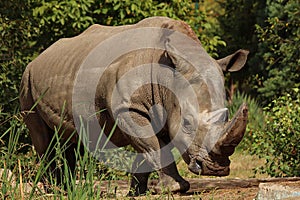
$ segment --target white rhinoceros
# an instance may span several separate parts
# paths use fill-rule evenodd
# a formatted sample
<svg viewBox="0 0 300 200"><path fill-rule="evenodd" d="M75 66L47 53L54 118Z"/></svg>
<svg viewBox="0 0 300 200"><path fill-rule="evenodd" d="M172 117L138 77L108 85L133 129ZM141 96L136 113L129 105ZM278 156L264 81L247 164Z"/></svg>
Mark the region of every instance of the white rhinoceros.
<svg viewBox="0 0 300 200"><path fill-rule="evenodd" d="M24 120L29 130L34 147L40 156L44 155L51 142L55 127L61 126L59 133L64 141L69 140L70 145L65 154L70 169L74 170L76 161L74 153L74 149L79 140L87 148L93 151L97 150L96 144L102 148L104 143L109 148L131 145L137 152L137 157L131 171L133 175L130 195L140 195L147 191L147 183L150 172L156 169L159 173L160 179L157 189L159 193L159 187L165 187L174 192L186 192L190 186L178 173L171 150L174 146L179 150L190 171L197 174L223 176L229 174L230 156L243 137L247 122L247 106L243 104L232 119L228 121L228 111L225 107L225 95L223 71L236 71L242 68L246 61L248 51L240 50L220 60L215 60L208 55L192 30L185 22L164 17L153 17L142 20L138 24L114 27L94 25L76 37L61 39L49 47L27 66L22 78L20 96L21 110L25 113ZM75 131L80 132L81 123L89 126L88 133L89 137L84 141L79 139L80 134L71 135ZM96 141L102 126L107 141ZM116 123L117 127L111 135L111 131Z"/></svg>

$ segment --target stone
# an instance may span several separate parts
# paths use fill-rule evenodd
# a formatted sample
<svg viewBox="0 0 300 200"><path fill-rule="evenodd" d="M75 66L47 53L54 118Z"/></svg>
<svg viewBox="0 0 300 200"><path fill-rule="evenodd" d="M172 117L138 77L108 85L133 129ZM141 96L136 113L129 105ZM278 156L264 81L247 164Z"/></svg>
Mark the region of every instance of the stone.
<svg viewBox="0 0 300 200"><path fill-rule="evenodd" d="M259 186L259 190L256 199L259 200L277 200L286 199L293 200L300 199L300 181L295 181L297 182L292 182L272 183L260 183Z"/></svg>

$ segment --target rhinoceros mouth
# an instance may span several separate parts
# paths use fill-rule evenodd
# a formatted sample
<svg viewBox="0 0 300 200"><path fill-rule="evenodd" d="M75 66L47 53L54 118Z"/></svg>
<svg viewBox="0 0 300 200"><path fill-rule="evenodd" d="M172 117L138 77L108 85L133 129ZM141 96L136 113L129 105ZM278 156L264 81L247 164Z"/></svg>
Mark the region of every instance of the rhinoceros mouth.
<svg viewBox="0 0 300 200"><path fill-rule="evenodd" d="M230 161L228 156L224 156L212 155L210 152L209 155L205 157L205 159L202 163L202 171L201 175L205 175L220 176L225 176L229 175L229 171L230 171L229 167L230 165Z"/></svg>
<svg viewBox="0 0 300 200"><path fill-rule="evenodd" d="M199 157L196 159L191 159L188 168L192 173L199 175L203 175L220 176L226 176L229 174L230 168L229 170L230 161L228 157L219 157L221 156L214 157L210 157L213 155L207 155L203 158Z"/></svg>

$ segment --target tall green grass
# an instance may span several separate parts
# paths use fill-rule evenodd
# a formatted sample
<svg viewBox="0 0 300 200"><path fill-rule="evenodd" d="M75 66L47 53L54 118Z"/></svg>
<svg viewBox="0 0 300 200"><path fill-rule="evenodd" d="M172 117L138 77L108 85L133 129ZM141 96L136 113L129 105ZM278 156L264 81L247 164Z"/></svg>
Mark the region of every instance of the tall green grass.
<svg viewBox="0 0 300 200"><path fill-rule="evenodd" d="M123 172L119 172L109 168L102 162L94 158L92 154L87 151L82 152L82 146L78 143L75 153L77 160L75 169L75 173L71 173L66 160L63 155L69 145L69 141L62 142L59 132L63 132L62 126L55 127L54 136L49 147L43 156L39 157L35 151L33 146L20 141L20 136L28 133L19 113L13 117L5 122L11 125L0 137L0 141L7 137L9 138L7 142L2 142L0 150L1 159L0 160L1 175L0 180L0 198L3 199L76 199L89 199L112 198L116 197L116 188L107 187L106 191L100 189L103 181L107 181L119 179L124 179L128 180L127 174ZM50 167L52 162L56 162L57 166L56 171L62 173L59 176L60 184L57 183L56 175ZM55 156L50 160L46 159L51 153ZM28 150L24 153L23 148L27 146Z"/></svg>

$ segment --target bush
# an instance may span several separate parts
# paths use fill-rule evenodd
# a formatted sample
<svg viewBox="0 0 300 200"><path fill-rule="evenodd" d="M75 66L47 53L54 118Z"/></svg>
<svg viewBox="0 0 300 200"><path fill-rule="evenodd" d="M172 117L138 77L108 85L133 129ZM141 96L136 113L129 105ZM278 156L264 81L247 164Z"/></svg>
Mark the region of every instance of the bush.
<svg viewBox="0 0 300 200"><path fill-rule="evenodd" d="M289 176L300 176L300 114L300 100L299 89L295 89L295 94L287 94L275 100L264 109L264 111L266 118L263 130L258 132L253 145L252 153L257 154L262 158L266 159L266 165L256 170L276 177ZM296 98L292 98L292 96L296 96Z"/></svg>
<svg viewBox="0 0 300 200"><path fill-rule="evenodd" d="M257 91L260 93L261 101L267 105L266 103L270 103L273 99L277 98L286 93L290 92L291 88L300 87L300 62L299 55L300 42L299 40L300 30L299 26L300 22L300 4L298 0L291 0L287 1L277 0L267 0L267 6L266 10L268 18L265 26L256 26L256 30L260 43L258 51L262 56L261 63L265 65L265 67L259 67L264 70L259 73L261 77L260 84Z"/></svg>

